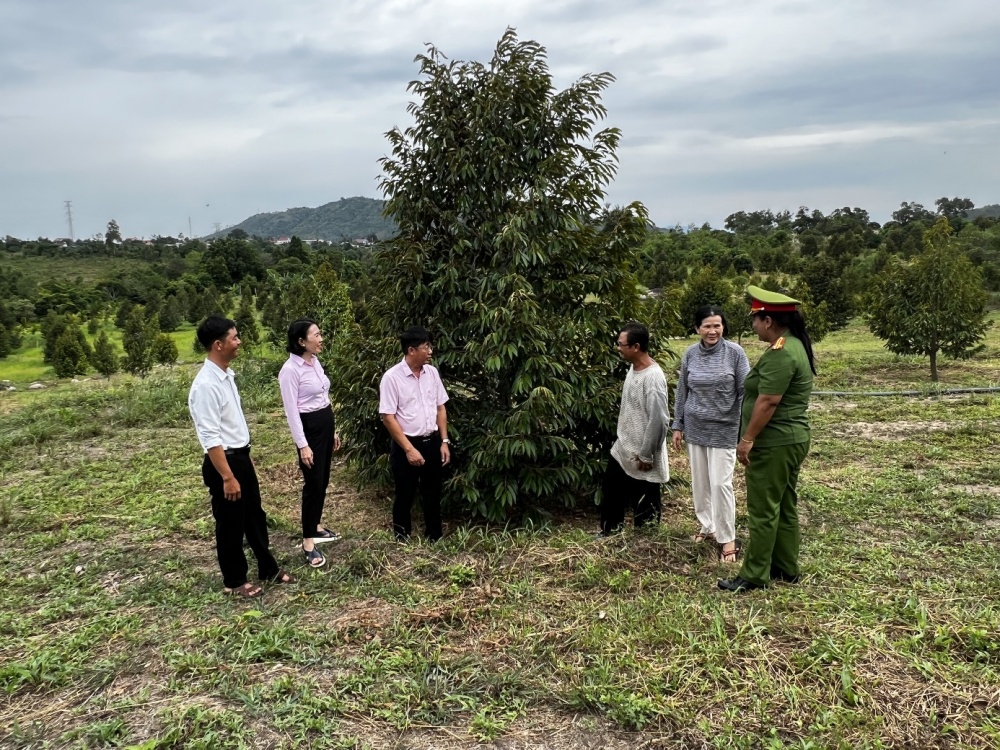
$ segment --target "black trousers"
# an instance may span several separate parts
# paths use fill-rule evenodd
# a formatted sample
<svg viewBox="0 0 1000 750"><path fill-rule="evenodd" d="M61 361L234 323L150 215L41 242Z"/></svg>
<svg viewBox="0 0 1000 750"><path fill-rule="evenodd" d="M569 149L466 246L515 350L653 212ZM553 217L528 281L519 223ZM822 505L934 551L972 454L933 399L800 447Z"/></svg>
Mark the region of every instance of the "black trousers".
<svg viewBox="0 0 1000 750"><path fill-rule="evenodd" d="M262 508L258 479L249 453L227 455L227 461L241 489L241 498L235 501L227 501L224 495L222 478L206 454L202 469L203 480L210 493L214 519L218 559L225 588L238 588L247 582L248 564L243 548L243 540L245 536L257 562L259 579L270 579L278 574L279 568L269 549L269 544L266 515Z"/></svg>
<svg viewBox="0 0 1000 750"><path fill-rule="evenodd" d="M661 512L660 484L641 480L628 475L612 455L609 460L603 483L603 498L600 506L601 520L601 530L605 533L613 533L623 526L627 509L634 508L634 525L638 528L651 522L659 523Z"/></svg>
<svg viewBox="0 0 1000 750"><path fill-rule="evenodd" d="M305 438L313 453L313 468L305 467L300 458L299 463L304 479L302 494L302 538L311 538L315 536L321 519L330 478L332 459L334 448L335 424L332 408L328 407L312 412L300 414Z"/></svg>
<svg viewBox="0 0 1000 750"><path fill-rule="evenodd" d="M421 453L425 462L423 466L412 466L408 461L405 453L395 441L390 448L390 460L395 486L395 499L393 507L393 526L396 539L405 539L411 534L411 509L418 490L420 494L425 524L425 536L431 540L441 539L442 533L440 506L443 472L440 449L442 440L435 434L424 440L410 437L412 445Z"/></svg>

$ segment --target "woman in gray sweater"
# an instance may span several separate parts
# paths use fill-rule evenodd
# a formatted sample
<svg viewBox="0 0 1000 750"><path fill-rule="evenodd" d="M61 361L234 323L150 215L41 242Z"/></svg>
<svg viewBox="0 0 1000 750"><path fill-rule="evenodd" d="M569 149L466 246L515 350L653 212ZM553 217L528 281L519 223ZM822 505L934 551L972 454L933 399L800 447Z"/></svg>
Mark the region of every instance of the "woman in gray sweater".
<svg viewBox="0 0 1000 750"><path fill-rule="evenodd" d="M750 368L747 356L742 347L725 339L726 322L721 308L710 305L699 308L695 317L695 328L702 341L689 347L682 357L676 388L672 443L675 450L680 450L682 439L686 442L691 469L693 503L701 529L692 539L698 543L712 536L721 545L721 561L736 562L739 553L735 532L735 498L732 484L740 422L740 411L745 378Z"/></svg>

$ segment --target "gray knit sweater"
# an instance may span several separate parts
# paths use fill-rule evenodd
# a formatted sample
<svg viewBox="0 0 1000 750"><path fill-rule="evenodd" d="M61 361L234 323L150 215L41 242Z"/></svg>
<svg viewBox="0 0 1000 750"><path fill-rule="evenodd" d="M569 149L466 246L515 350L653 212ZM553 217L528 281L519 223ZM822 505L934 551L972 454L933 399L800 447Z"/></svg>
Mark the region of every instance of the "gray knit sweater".
<svg viewBox="0 0 1000 750"><path fill-rule="evenodd" d="M721 338L713 347L707 347L700 342L689 347L682 356L675 397L673 430L681 430L687 443L714 448L735 448L739 438L740 411L744 388L744 381L750 368L748 358L741 346Z"/></svg>

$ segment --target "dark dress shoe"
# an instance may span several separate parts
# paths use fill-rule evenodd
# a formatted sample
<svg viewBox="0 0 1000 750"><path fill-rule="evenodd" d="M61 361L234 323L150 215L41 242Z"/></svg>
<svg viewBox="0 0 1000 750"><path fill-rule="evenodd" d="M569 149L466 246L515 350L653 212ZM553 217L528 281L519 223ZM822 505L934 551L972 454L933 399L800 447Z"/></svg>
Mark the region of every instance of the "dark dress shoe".
<svg viewBox="0 0 1000 750"><path fill-rule="evenodd" d="M738 576L732 579L727 579L719 580L717 585L720 589L736 593L765 588L763 585L751 582Z"/></svg>
<svg viewBox="0 0 1000 750"><path fill-rule="evenodd" d="M772 567L770 573L771 580L775 580L791 584L798 584L801 580L801 575L798 574L794 575L788 573L781 569L776 567Z"/></svg>

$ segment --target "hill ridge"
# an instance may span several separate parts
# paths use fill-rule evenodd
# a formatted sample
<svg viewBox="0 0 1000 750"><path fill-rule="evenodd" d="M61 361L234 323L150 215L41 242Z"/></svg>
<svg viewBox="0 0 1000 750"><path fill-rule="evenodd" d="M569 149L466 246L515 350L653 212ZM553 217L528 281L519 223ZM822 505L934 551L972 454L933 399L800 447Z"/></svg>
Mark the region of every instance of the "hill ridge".
<svg viewBox="0 0 1000 750"><path fill-rule="evenodd" d="M281 211L259 213L208 237L224 236L235 229L241 229L249 234L271 239L295 236L309 240L318 239L334 242L376 235L380 239L385 239L395 233L395 223L382 215L385 202L379 199L357 196L332 201L314 208L302 206L289 208Z"/></svg>

